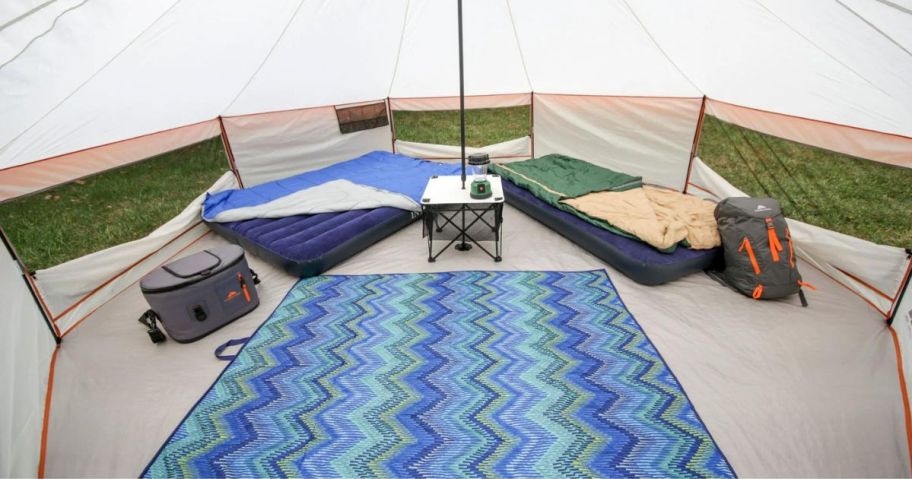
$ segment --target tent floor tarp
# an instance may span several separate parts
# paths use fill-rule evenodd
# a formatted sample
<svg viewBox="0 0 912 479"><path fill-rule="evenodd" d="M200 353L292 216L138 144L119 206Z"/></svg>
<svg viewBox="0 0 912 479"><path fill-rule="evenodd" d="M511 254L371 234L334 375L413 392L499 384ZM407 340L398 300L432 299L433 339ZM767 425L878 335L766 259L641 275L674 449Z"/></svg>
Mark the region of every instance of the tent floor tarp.
<svg viewBox="0 0 912 479"><path fill-rule="evenodd" d="M810 307L802 308L795 300L758 302L731 292L699 272L661 286L641 286L611 268L606 268L627 306L669 364L738 476L906 476L910 470L893 343L881 317L856 297L807 265L802 274L819 289L809 296ZM264 281L260 287L261 305L256 311L196 343L153 345L135 319L147 308L136 285L107 303L65 338L58 355L49 429L46 472L47 476L137 476L226 365L211 355L215 347L228 339L246 336L265 320L297 279L253 257L249 260ZM605 268L604 263L517 210L507 206L504 216L504 261L496 264L478 251L445 253L434 263L427 262L419 224L414 224L328 271L341 274L389 273L470 270L588 270ZM183 252L187 253L226 242L211 233Z"/></svg>

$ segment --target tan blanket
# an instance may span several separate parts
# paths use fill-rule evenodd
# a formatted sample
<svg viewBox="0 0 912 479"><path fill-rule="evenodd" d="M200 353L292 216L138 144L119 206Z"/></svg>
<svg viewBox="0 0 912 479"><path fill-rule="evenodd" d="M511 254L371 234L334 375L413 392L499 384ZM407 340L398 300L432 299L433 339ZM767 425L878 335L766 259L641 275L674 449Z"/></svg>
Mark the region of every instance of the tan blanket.
<svg viewBox="0 0 912 479"><path fill-rule="evenodd" d="M661 250L667 249L686 239L692 249L708 249L722 245L713 213L716 205L712 202L674 191L650 186L619 192L597 192L560 201L592 217L606 221L612 225L636 236L645 242Z"/></svg>

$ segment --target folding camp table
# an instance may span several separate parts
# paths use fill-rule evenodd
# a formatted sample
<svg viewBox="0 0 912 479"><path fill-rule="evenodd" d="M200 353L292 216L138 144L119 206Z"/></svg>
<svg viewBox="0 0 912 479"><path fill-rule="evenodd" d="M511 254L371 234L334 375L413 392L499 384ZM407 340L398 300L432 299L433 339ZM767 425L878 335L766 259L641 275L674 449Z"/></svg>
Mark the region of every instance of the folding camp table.
<svg viewBox="0 0 912 479"><path fill-rule="evenodd" d="M471 198L468 181L463 190L461 176L435 176L430 179L422 196L421 204L424 221L423 233L428 239L428 262L434 262L439 255L455 244L455 249L461 251L471 250L473 244L497 262L501 261L502 247L501 236L504 196L500 177L496 175L487 175L491 185L492 196L482 199ZM433 248L436 232L439 240L449 240L445 246L435 254ZM488 240L493 240L495 247L493 253L479 243Z"/></svg>

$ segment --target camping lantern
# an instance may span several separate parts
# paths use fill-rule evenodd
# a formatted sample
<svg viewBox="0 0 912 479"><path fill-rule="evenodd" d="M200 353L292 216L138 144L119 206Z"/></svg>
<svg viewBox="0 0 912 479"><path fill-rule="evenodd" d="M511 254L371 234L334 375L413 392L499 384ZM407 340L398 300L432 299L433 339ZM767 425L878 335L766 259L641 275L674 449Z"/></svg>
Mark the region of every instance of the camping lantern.
<svg viewBox="0 0 912 479"><path fill-rule="evenodd" d="M490 162L488 153L479 153L468 156L468 164L476 167L473 180L471 184L470 195L473 199L482 199L489 198L492 194L491 185L487 177L487 166Z"/></svg>

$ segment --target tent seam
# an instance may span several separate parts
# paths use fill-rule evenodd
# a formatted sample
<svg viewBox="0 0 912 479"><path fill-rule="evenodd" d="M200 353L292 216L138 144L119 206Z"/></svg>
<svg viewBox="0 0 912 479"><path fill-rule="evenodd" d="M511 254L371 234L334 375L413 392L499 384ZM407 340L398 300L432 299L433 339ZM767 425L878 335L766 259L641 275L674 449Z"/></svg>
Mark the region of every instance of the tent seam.
<svg viewBox="0 0 912 479"><path fill-rule="evenodd" d="M848 11L858 19L867 25L872 29L881 35L907 54L912 57L912 53L901 44L885 32L840 0L835 0L838 4Z"/></svg>
<svg viewBox="0 0 912 479"><path fill-rule="evenodd" d="M280 43L297 16L306 0L300 0L297 6L280 33L269 49L266 55L242 87L223 110L226 113L237 101L250 85L255 78L271 57L279 43Z"/></svg>
<svg viewBox="0 0 912 479"><path fill-rule="evenodd" d="M0 71L9 64L21 56L34 42L43 37L55 29L60 18L68 13L81 7L86 4L89 0L83 0L83 1L73 6L66 9L55 17L50 27L46 30L33 38L17 53L8 60L2 64L0 64ZM0 29L1 31L5 26Z"/></svg>
<svg viewBox="0 0 912 479"><path fill-rule="evenodd" d="M643 31L655 46L666 59L682 76L686 80L698 91L703 95L706 96L705 92L682 70L655 38L626 0L620 0L631 14Z"/></svg>
<svg viewBox="0 0 912 479"><path fill-rule="evenodd" d="M528 71L525 58L519 38L518 33L509 0L504 0L505 5L506 5L511 26L519 55L523 69L530 91L534 93L534 90Z"/></svg>
<svg viewBox="0 0 912 479"><path fill-rule="evenodd" d="M49 0L45 2L16 17L2 25L0 25L0 31L1 31L14 24L22 20L43 9L49 5L56 2L58 0Z"/></svg>
<svg viewBox="0 0 912 479"><path fill-rule="evenodd" d="M163 18L171 12L183 0L175 0L173 4L147 26L103 65L80 84L71 92L47 111L47 112L19 133L12 138L0 148L0 153L5 151L16 141L45 119L81 90L116 60L136 42L141 37Z"/></svg>
<svg viewBox="0 0 912 479"><path fill-rule="evenodd" d="M404 11L404 17L395 59L393 72L387 92L387 102L389 103L390 96L398 74L398 70L400 62L402 48L404 43L404 39L408 21L409 13L411 6L411 0L406 0L406 5ZM390 112L391 116L392 112ZM393 132L394 136L395 132Z"/></svg>
<svg viewBox="0 0 912 479"><path fill-rule="evenodd" d="M807 42L809 44L821 52L841 66L849 71L885 95L890 98L890 94L881 88L866 77L854 69L850 66L833 55L781 17L764 4L761 0L754 0L754 2L770 14L778 21Z"/></svg>

